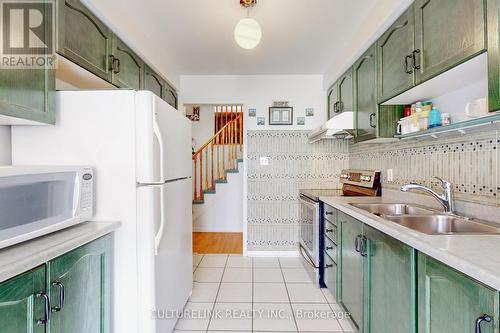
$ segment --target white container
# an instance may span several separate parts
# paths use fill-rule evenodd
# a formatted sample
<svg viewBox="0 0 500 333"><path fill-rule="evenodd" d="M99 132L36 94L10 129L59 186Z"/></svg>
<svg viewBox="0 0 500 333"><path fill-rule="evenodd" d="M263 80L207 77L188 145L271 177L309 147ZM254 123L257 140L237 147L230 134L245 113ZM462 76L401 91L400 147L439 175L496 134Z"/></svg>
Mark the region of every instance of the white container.
<svg viewBox="0 0 500 333"><path fill-rule="evenodd" d="M487 100L486 98L482 98L473 101L465 105L465 113L467 117L472 118L476 118L488 115L488 105Z"/></svg>

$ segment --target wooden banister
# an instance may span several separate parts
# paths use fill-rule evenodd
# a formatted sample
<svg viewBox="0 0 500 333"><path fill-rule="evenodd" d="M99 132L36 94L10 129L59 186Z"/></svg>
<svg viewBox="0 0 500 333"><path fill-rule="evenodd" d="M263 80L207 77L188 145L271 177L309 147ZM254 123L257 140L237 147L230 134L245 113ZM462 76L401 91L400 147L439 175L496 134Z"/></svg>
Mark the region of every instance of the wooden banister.
<svg viewBox="0 0 500 333"><path fill-rule="evenodd" d="M194 169L194 178L193 201L203 201L204 191L215 191L215 184L217 180L226 180L226 166L230 169L236 169L238 156L243 152L242 144L243 136L243 118L241 112L233 112L232 106L229 113L227 108L223 115L224 120L228 122L192 155ZM214 144L216 152L214 152Z"/></svg>

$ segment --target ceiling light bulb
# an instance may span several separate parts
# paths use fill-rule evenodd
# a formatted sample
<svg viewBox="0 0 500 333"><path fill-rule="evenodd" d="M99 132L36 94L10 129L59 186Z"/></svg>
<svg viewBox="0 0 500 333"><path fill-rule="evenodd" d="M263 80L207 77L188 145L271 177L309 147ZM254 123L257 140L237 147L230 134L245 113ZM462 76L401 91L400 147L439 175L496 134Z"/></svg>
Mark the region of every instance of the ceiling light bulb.
<svg viewBox="0 0 500 333"><path fill-rule="evenodd" d="M234 30L234 36L236 41L239 46L245 49L252 49L256 47L260 42L262 35L261 27L257 21L251 18L244 18L239 21Z"/></svg>

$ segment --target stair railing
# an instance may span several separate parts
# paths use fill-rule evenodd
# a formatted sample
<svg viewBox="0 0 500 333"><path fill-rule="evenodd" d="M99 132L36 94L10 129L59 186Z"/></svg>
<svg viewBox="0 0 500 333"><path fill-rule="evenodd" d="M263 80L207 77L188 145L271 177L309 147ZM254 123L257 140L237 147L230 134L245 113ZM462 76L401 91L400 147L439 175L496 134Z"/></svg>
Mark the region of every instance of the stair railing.
<svg viewBox="0 0 500 333"><path fill-rule="evenodd" d="M194 168L193 167L194 179L193 201L202 201L204 197L204 191L215 191L215 184L217 180L226 180L226 169L237 169L237 159L241 156L243 149L243 119L241 113L235 118L228 122L201 147L192 156Z"/></svg>

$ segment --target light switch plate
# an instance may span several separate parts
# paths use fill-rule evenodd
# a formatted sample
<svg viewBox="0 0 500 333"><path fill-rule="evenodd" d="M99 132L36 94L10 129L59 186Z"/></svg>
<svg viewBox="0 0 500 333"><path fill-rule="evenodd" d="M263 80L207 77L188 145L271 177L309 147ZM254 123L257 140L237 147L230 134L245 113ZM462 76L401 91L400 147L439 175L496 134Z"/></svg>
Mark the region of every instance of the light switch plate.
<svg viewBox="0 0 500 333"><path fill-rule="evenodd" d="M393 170L394 169L387 169L387 181L390 182L394 181Z"/></svg>
<svg viewBox="0 0 500 333"><path fill-rule="evenodd" d="M269 157L267 156L261 156L260 159L260 165L263 166L268 166L269 164Z"/></svg>

